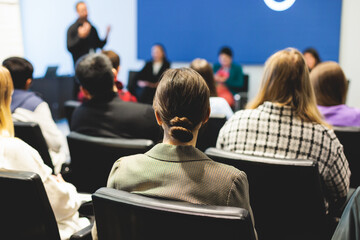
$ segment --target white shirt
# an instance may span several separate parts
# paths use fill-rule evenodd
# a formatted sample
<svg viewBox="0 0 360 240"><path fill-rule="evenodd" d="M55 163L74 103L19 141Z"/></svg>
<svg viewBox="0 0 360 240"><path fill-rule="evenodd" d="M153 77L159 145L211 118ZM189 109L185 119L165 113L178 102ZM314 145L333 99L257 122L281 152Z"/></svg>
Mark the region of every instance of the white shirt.
<svg viewBox="0 0 360 240"><path fill-rule="evenodd" d="M220 97L210 97L210 106L211 110L210 117L214 115L224 114L225 115L227 120L233 116L233 111L226 100L224 98Z"/></svg>
<svg viewBox="0 0 360 240"><path fill-rule="evenodd" d="M50 156L51 156L54 167L55 173L59 173L61 169L62 164L69 158L69 152L67 142L65 137L60 131L57 127L53 119L48 105L46 102L42 102L42 103L38 105L36 109L32 111L22 108L17 108L12 115L13 121L24 122L33 122L38 123L48 147Z"/></svg>
<svg viewBox="0 0 360 240"><path fill-rule="evenodd" d="M26 143L17 138L7 137L0 136L0 169L27 171L38 173L42 180L57 222L61 239L68 239L72 234L90 224L87 218L79 218L78 210L81 204L81 200L75 188L72 184L64 182L58 182L53 175L51 175L52 170L44 164L38 152Z"/></svg>

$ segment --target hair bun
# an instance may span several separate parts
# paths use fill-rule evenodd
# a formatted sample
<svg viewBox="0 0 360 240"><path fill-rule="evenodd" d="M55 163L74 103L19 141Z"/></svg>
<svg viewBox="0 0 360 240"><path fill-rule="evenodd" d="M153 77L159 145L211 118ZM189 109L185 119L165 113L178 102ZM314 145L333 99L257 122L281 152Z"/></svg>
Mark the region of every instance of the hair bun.
<svg viewBox="0 0 360 240"><path fill-rule="evenodd" d="M193 126L192 122L187 118L185 117L180 118L178 117L174 117L174 118L170 120L170 135L176 139L182 142L188 142L192 140L193 138L192 130Z"/></svg>

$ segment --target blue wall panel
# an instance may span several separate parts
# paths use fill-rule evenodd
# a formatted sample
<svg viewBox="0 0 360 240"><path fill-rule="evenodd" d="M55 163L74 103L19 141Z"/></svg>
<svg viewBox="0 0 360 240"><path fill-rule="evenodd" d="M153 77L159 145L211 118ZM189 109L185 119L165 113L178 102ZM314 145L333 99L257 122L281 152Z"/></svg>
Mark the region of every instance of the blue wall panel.
<svg viewBox="0 0 360 240"><path fill-rule="evenodd" d="M322 59L338 61L340 32L341 8L342 0L298 0L288 9L280 12L272 10L261 0L138 0L138 59L146 59L150 58L150 48L153 43L160 42L165 46L170 60L180 62L188 62L197 57L202 57L214 63L217 59L217 53L221 46L227 45L233 48L235 60L243 64L261 64L275 51L288 47L295 47L301 51L310 46L315 47L319 52ZM278 0L272 0L276 2L283 2Z"/></svg>

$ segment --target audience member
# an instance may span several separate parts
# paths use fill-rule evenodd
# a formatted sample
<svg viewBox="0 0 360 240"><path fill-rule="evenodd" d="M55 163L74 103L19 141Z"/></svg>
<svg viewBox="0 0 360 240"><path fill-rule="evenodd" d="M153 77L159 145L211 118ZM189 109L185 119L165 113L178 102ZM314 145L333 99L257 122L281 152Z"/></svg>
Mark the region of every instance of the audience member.
<svg viewBox="0 0 360 240"><path fill-rule="evenodd" d="M324 62L317 65L310 74L310 79L315 92L316 99L318 106L318 108L329 124L336 126L360 126L360 109L352 108L345 105L348 87L348 82L340 66L334 62Z"/></svg>
<svg viewBox="0 0 360 240"><path fill-rule="evenodd" d="M210 91L210 104L211 112L210 116L215 115L222 114L226 115L227 120L228 119L234 114L230 106L227 101L223 98L222 97L218 97L217 94L215 84L213 71L211 66L205 59L201 59L197 58L191 62L190 67L191 68L198 72L204 79Z"/></svg>
<svg viewBox="0 0 360 240"><path fill-rule="evenodd" d="M129 91L137 97L138 101L143 103L152 104L156 89L160 79L161 75L170 67L170 63L167 59L164 47L160 44L156 44L152 46L151 51L152 60L148 61L143 68L134 78L133 82L129 83L129 88L128 86Z"/></svg>
<svg viewBox="0 0 360 240"><path fill-rule="evenodd" d="M248 105L248 109L237 112L223 127L220 131L217 143L217 148L246 154L287 159L310 159L317 160L319 165L319 172L323 181L327 205L335 211L341 208L346 198L349 189L350 173L348 162L344 154L342 146L332 130L324 123L316 105L314 93L310 82L308 69L301 53L297 50L290 48L278 52L271 56L266 62L260 91L252 102Z"/></svg>
<svg viewBox="0 0 360 240"><path fill-rule="evenodd" d="M357 187L357 188L352 195L347 204L341 216L340 220L332 237L331 240L360 240L360 233L359 229L360 223L360 187Z"/></svg>
<svg viewBox="0 0 360 240"><path fill-rule="evenodd" d="M146 153L120 158L114 165L110 173L107 186L147 196L189 202L196 204L232 206L248 209L253 219L249 198L249 188L247 178L245 173L234 168L211 160L202 152L195 147L199 128L208 120L210 112L209 99L210 92L203 78L194 70L187 68L181 69L171 69L165 72L157 89L153 105L158 124L164 129L163 143L158 144Z"/></svg>
<svg viewBox="0 0 360 240"><path fill-rule="evenodd" d="M118 92L120 99L122 99L124 101L137 102L137 101L136 97L131 94L130 92L123 89L123 85L122 82L117 79L118 74L120 70L120 59L119 55L114 52L115 51L107 50L108 51L103 50L102 53L106 55L110 60L112 64L113 68L114 79L115 87L115 91Z"/></svg>
<svg viewBox="0 0 360 240"><path fill-rule="evenodd" d="M214 70L215 74L214 78L217 83L217 90L218 96L225 98L231 106L234 106L234 102L233 95L237 93L244 84L244 80L243 71L241 66L233 62L233 54L232 50L228 47L222 47L219 53L218 59L219 63L213 65ZM230 95L229 90L231 93Z"/></svg>
<svg viewBox="0 0 360 240"><path fill-rule="evenodd" d="M79 81L81 90L89 100L83 103L80 107L76 108L73 114L70 129L77 132L93 136L109 137L136 138L150 139L157 142L160 138L160 130L156 123L153 110L150 105L122 101L114 91L114 77L111 62L108 57L103 54L89 54L82 57L78 62L76 66L76 77Z"/></svg>
<svg viewBox="0 0 360 240"><path fill-rule="evenodd" d="M49 167L45 165L37 151L21 140L14 137L14 128L11 116L10 106L11 96L13 89L13 85L9 71L5 68L0 66L0 169L5 170L9 170L28 171L37 173L41 177L57 222L61 239L68 239L75 232L89 225L88 219L79 217L78 209L79 209L81 202L77 192L74 186L64 181L61 175L51 175L52 171Z"/></svg>
<svg viewBox="0 0 360 240"><path fill-rule="evenodd" d="M321 60L318 53L316 49L312 48L308 48L304 50L303 53L305 60L310 72L311 72L314 67L321 62Z"/></svg>
<svg viewBox="0 0 360 240"><path fill-rule="evenodd" d="M59 173L64 162L69 159L69 151L65 137L57 127L52 117L48 104L33 92L28 91L32 82L33 67L31 63L24 58L16 57L12 57L3 61L3 66L9 70L11 74L14 87L15 88L12 96L11 107L12 117L14 121L25 122L33 122L38 123L47 144L54 167L55 173Z"/></svg>

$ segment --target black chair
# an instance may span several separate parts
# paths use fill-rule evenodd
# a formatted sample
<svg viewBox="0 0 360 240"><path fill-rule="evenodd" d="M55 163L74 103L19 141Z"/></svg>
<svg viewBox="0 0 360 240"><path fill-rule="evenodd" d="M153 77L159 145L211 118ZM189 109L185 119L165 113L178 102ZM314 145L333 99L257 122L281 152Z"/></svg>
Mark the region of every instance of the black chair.
<svg viewBox="0 0 360 240"><path fill-rule="evenodd" d="M208 121L199 131L196 147L204 152L207 148L211 147L215 147L216 146L216 142L219 134L220 129L222 128L226 121L226 116L224 115L215 115L210 117Z"/></svg>
<svg viewBox="0 0 360 240"><path fill-rule="evenodd" d="M2 194L0 200L0 209L1 213L0 217L1 235L1 239L7 239L26 240L30 239L43 240L60 240L59 232L55 217L41 179L38 174L30 172L3 170L0 173L0 187ZM91 225L80 232L82 233L77 233L72 236L73 239L91 239Z"/></svg>
<svg viewBox="0 0 360 240"><path fill-rule="evenodd" d="M238 111L239 110L244 109L248 101L248 97L249 79L249 75L245 74L244 75L244 83L243 87L240 88L236 91L239 92L235 94L234 97L235 102L234 111Z"/></svg>
<svg viewBox="0 0 360 240"><path fill-rule="evenodd" d="M65 116L68 122L69 126L71 126L71 123L72 115L75 109L81 105L81 102L73 100L66 100L64 104Z"/></svg>
<svg viewBox="0 0 360 240"><path fill-rule="evenodd" d="M66 178L66 180L74 184L80 192L92 193L101 187L106 186L107 180L111 169L115 161L121 157L146 152L154 145L153 141L144 139L131 139L109 138L97 137L89 136L75 132L71 132L67 137L71 159L70 172Z"/></svg>
<svg viewBox="0 0 360 240"><path fill-rule="evenodd" d="M51 168L54 172L54 167L49 153L47 144L42 133L40 128L38 124L33 122L14 122L14 124L15 136L19 138L31 146L38 151L45 164Z"/></svg>
<svg viewBox="0 0 360 240"><path fill-rule="evenodd" d="M333 218L327 216L324 201L324 197L317 162L309 160L290 160L259 157L235 153L230 152L214 148L208 148L205 153L213 160L230 165L245 172L248 178L251 206L254 214L256 230L260 239L329 239L335 227L332 223Z"/></svg>
<svg viewBox="0 0 360 240"><path fill-rule="evenodd" d="M344 152L349 164L349 167L351 171L350 183L350 187L357 188L360 184L360 173L359 175L360 167L360 153L359 149L360 145L360 127L342 127L334 126L333 129L337 137L344 148Z"/></svg>
<svg viewBox="0 0 360 240"><path fill-rule="evenodd" d="M128 74L128 81L127 88L130 93L135 96L136 96L136 87L137 89L136 75L140 72L138 71L134 71L130 70Z"/></svg>
<svg viewBox="0 0 360 240"><path fill-rule="evenodd" d="M160 240L165 239L187 239L192 240L205 239L209 240L216 239L255 239L253 227L248 211L242 208L198 205L187 203L151 198L122 191L108 188L101 188L92 195L93 200L95 216L99 240L122 239L131 240L156 239Z"/></svg>

